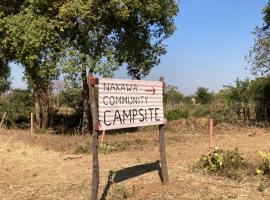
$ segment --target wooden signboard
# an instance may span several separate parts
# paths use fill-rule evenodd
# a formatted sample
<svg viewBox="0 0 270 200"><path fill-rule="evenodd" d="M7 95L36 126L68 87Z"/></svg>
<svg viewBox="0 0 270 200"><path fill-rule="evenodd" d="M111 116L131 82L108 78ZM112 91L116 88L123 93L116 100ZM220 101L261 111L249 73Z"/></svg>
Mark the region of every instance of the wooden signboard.
<svg viewBox="0 0 270 200"><path fill-rule="evenodd" d="M91 109L93 126L92 143L93 160L92 161L93 168L92 173L92 177L91 200L98 200L99 176L98 145L98 133L106 130L155 125L159 125L159 135L160 153L161 173L163 185L164 184L168 183L169 179L166 159L165 146L165 123L163 105L164 79L160 77L160 81L147 81L111 79L106 78L94 79L92 72L89 75L89 101ZM97 108L96 99L94 93L94 87L98 87L98 106Z"/></svg>
<svg viewBox="0 0 270 200"><path fill-rule="evenodd" d="M115 79L101 78L98 84L98 106L99 130L106 130L126 128L135 127L164 124L163 97L163 82L159 81L123 80L119 79Z"/></svg>

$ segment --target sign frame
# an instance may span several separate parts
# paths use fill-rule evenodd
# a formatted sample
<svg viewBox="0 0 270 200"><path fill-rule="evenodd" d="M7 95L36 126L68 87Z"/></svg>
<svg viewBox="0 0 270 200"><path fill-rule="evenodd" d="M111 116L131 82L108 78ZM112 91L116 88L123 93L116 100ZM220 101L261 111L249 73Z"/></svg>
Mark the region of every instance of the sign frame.
<svg viewBox="0 0 270 200"><path fill-rule="evenodd" d="M95 92L95 85L98 85L99 81L99 80L94 78L93 73L89 73L89 102L91 110L92 115L93 129L92 140L91 138L92 144L92 178L91 195L91 199L94 200L98 200L99 176L99 169L98 148L99 144L98 143L98 134L102 132L100 129L99 119L98 112L98 108L94 92ZM162 184L166 184L169 182L169 178L166 158L165 143L165 128L166 120L165 117L161 124L158 124L159 130L159 146L160 152L161 174L161 178ZM159 80L162 84L162 102L163 100L165 84L164 79L162 76ZM153 90L153 94L155 93ZM146 89L149 90L151 89ZM147 91L150 92L152 91Z"/></svg>

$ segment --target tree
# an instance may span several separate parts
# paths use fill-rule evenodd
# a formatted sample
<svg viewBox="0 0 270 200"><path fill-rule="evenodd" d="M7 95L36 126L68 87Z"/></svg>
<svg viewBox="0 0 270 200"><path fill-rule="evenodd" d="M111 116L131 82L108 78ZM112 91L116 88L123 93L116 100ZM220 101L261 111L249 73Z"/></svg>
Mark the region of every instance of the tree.
<svg viewBox="0 0 270 200"><path fill-rule="evenodd" d="M256 107L256 118L257 120L261 120L268 121L270 113L270 89L270 78L269 76L267 77L261 77L254 79L256 80L251 81L250 90L250 94L252 94L251 98L252 98Z"/></svg>
<svg viewBox="0 0 270 200"><path fill-rule="evenodd" d="M269 74L270 70L270 3L269 1L263 10L264 19L263 17L264 23L262 27L256 27L254 32L253 33L255 38L253 47L250 49L249 54L247 58L252 67L251 68L252 73L255 74L259 74L263 75L265 74Z"/></svg>
<svg viewBox="0 0 270 200"><path fill-rule="evenodd" d="M5 58L8 62L12 60L23 65L25 68L25 76L29 86L33 91L35 101L37 128L48 128L51 109L51 81L58 76L56 65L58 59L60 27L57 20L53 17L54 10L49 9L49 6L52 1L36 1L32 0L30 1L9 1L2 3L7 7L0 7L3 14L7 10L16 10L13 12L6 12L10 14L4 14L0 20L1 28L4 36L2 43L4 49L8 49L8 53L13 56L5 56ZM11 2L10 6L7 2ZM43 16L39 14L43 12Z"/></svg>
<svg viewBox="0 0 270 200"><path fill-rule="evenodd" d="M64 21L68 26L66 29L67 33L65 39L68 49L79 53L76 59L80 65L80 72L82 76L84 103L84 113L88 113L87 109L88 101L88 93L86 73L87 65L89 68L89 73L95 72L104 74L104 72L113 71L123 64L127 65L128 73L131 77L139 79L147 75L150 71L150 69L159 63L159 56L165 53L165 48L162 42L174 32L174 26L173 19L178 10L177 3L173 0L137 1L123 0L105 0L101 1L95 0L83 0L81 1L69 1L65 2L59 6L59 13L60 19ZM86 126L88 117L83 118Z"/></svg>
<svg viewBox="0 0 270 200"><path fill-rule="evenodd" d="M224 86L223 97L225 98L225 102L227 106L231 107L236 113L238 117L239 120L241 116L241 113L243 113L244 120L250 119L251 106L252 102L251 91L251 83L249 79L247 78L243 80L241 80L237 78L235 82L235 86L230 85Z"/></svg>
<svg viewBox="0 0 270 200"><path fill-rule="evenodd" d="M197 103L206 104L210 104L213 98L213 94L208 92L208 89L203 87L198 87L200 88L197 88L195 99Z"/></svg>
<svg viewBox="0 0 270 200"><path fill-rule="evenodd" d="M177 87L172 85L169 85L165 87L164 100L165 104L168 105L172 105L170 106L174 107L178 104L179 104L183 101L184 95L181 93L180 92Z"/></svg>

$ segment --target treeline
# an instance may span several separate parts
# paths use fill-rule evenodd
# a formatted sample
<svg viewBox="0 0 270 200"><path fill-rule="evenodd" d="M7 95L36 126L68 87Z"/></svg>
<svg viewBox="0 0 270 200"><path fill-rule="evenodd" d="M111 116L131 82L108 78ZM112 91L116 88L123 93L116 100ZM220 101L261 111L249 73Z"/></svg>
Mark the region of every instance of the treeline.
<svg viewBox="0 0 270 200"><path fill-rule="evenodd" d="M186 96L181 93L176 86L168 85L165 89L164 99L165 115L168 120L174 120L182 118L188 118L192 117L197 118L205 117L210 118L214 118L216 122L234 123L238 122L253 123L260 122L269 123L270 119L270 76L265 77L260 77L253 80L246 79L242 80L238 79L231 85L224 86L222 90L217 93L209 92L207 88L199 87L194 95ZM71 130L78 132L82 131L83 111L83 103L82 88L78 87L65 87L64 82L58 81L53 84L53 94L51 98L51 102L53 113L49 126L59 131ZM31 90L14 89L0 97L0 113L8 112L8 114L4 124L8 127L30 128L30 112L34 112L33 102L34 102Z"/></svg>
<svg viewBox="0 0 270 200"><path fill-rule="evenodd" d="M208 88L199 87L195 95L188 96L184 96L176 87L172 86L167 87L164 98L167 118L172 120L175 119L192 117L210 117L214 118L216 122L227 122L232 123L241 121L246 122L269 122L270 114L270 76L260 77L253 80L245 79L243 80L237 79L234 84L230 85L224 86L222 90L216 93L208 92Z"/></svg>

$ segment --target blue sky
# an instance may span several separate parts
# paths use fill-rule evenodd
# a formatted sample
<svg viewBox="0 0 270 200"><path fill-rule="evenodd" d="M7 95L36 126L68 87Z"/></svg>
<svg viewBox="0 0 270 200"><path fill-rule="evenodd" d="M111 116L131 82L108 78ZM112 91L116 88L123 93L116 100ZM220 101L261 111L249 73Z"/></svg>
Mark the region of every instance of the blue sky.
<svg viewBox="0 0 270 200"><path fill-rule="evenodd" d="M157 80L160 76L164 76L168 84L176 85L183 93L187 95L195 93L197 87L201 86L209 88L210 91L217 91L221 89L223 85L233 83L237 77L243 78L250 77L249 66L245 58L253 44L254 37L251 33L256 26L261 26L263 22L261 13L263 8L266 4L268 0L183 0L180 6L180 11L175 20L177 31L166 42L167 46L167 54L162 56L160 65L153 69L149 76L145 79L153 80ZM12 65L13 88L22 87L26 87L22 80L23 70L20 66ZM121 68L116 74L116 78L128 78L125 69Z"/></svg>

